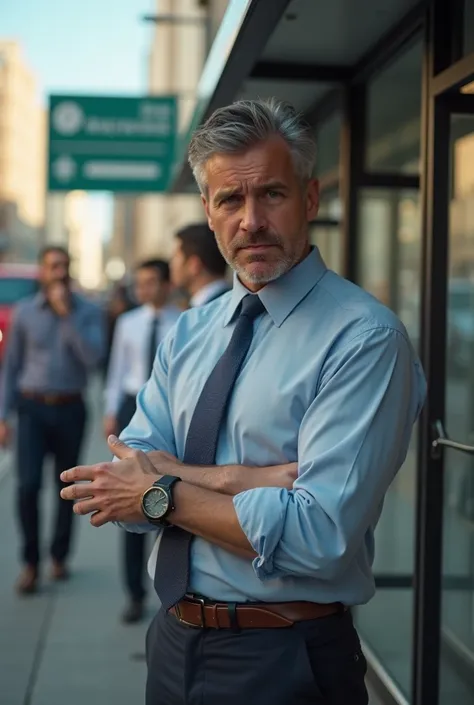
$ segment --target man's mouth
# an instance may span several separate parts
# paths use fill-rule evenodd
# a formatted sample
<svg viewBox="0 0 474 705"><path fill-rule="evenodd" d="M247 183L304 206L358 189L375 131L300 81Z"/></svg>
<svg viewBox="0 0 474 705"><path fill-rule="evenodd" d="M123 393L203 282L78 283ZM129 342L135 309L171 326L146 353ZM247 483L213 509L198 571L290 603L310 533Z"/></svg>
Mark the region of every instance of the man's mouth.
<svg viewBox="0 0 474 705"><path fill-rule="evenodd" d="M276 245L272 243L260 243L256 244L249 244L239 249L252 250L257 250L255 251L261 250L268 249L272 247L275 247Z"/></svg>

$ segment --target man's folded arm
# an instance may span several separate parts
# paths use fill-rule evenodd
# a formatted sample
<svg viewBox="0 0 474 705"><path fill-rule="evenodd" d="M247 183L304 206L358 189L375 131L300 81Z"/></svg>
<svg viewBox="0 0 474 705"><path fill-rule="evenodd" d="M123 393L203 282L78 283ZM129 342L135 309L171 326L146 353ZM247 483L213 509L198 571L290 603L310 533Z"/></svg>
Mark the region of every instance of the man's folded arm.
<svg viewBox="0 0 474 705"><path fill-rule="evenodd" d="M401 332L387 327L379 327L368 331L352 340L340 351L334 353L326 366L321 379L317 397L304 416L300 429L298 449L299 465L298 477L292 489L269 487L246 490L233 498L183 483L176 484L175 501L176 509L169 518L171 522L240 556L251 558L257 577L262 580L286 576L312 576L325 581L342 574L361 545L367 530L377 524L385 492L406 456L413 425L424 401L425 385L423 374L408 342Z"/></svg>
<svg viewBox="0 0 474 705"><path fill-rule="evenodd" d="M366 532L377 523L386 491L406 457L413 425L421 409L425 395L425 383L422 371L406 338L397 330L379 327L355 338L337 357L323 376L317 397L307 412L301 425L298 449L299 461L299 476L292 490L269 488L251 490L238 495L233 499L238 521L256 555L252 564L257 576L262 580L285 576L311 576L323 580L332 580L343 573L363 542ZM220 536L226 541L226 535L220 530Z"/></svg>

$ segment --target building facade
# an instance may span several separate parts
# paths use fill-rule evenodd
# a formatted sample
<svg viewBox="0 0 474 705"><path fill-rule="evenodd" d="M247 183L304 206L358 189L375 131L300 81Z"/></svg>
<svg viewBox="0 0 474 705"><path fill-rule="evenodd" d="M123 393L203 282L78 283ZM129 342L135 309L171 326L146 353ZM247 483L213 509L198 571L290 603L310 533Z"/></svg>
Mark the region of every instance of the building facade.
<svg viewBox="0 0 474 705"><path fill-rule="evenodd" d="M22 54L20 44L11 40L0 40L0 248L5 259L20 261L29 261L35 258L43 236L45 209L46 116L40 100L37 83Z"/></svg>
<svg viewBox="0 0 474 705"><path fill-rule="evenodd" d="M148 65L148 91L150 95L176 95L178 102L178 127L180 134L187 128L196 104L196 90L209 44L225 9L222 2L213 4L196 0L157 0ZM150 194L134 197L116 196L116 233L122 233L125 227L129 231L122 236L128 242L133 241L132 254L134 261L153 256L170 257L173 244L173 234L180 226L204 218L200 199L192 186L189 193L171 194ZM124 216L124 225L119 225L117 220ZM131 256L128 249L126 257Z"/></svg>
<svg viewBox="0 0 474 705"><path fill-rule="evenodd" d="M215 109L236 99L274 96L292 102L312 124L318 144L317 171L321 189L321 208L310 234L330 267L363 286L398 313L420 353L429 383L428 399L404 465L390 488L376 534L375 578L379 590L371 603L353 610L369 664L369 677L384 702L417 705L471 705L474 701L474 282L474 0L367 0L318 3L313 0L232 0L216 35L198 87L197 103L189 127L202 123ZM172 188L176 193L189 191L193 181L183 151Z"/></svg>
<svg viewBox="0 0 474 705"><path fill-rule="evenodd" d="M83 191L71 191L65 194L61 193L48 194L46 212L45 243L52 245L58 245L67 249L71 257L71 276L85 289L97 289L105 285L104 276L104 252L103 235L91 204L91 199L89 194Z"/></svg>

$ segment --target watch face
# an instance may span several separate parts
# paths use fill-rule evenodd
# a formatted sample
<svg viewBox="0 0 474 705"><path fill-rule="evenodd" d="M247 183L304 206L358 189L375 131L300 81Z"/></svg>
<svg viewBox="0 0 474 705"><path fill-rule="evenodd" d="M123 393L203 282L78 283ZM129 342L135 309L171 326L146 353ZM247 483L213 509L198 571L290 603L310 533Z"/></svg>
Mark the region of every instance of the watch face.
<svg viewBox="0 0 474 705"><path fill-rule="evenodd" d="M143 508L146 515L151 519L159 519L165 515L169 506L169 499L167 493L162 489L158 487L153 487L148 490L143 499Z"/></svg>

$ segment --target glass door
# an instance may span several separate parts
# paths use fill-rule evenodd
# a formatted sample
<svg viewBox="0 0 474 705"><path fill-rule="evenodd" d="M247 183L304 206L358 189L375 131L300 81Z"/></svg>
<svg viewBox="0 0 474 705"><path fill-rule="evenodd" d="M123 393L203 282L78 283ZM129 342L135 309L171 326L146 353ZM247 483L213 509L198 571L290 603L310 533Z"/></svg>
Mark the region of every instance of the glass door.
<svg viewBox="0 0 474 705"><path fill-rule="evenodd" d="M474 115L450 115L451 144L447 303L447 331L444 433L467 447L446 447L444 452L443 539L440 652L440 705L473 705L474 701Z"/></svg>

